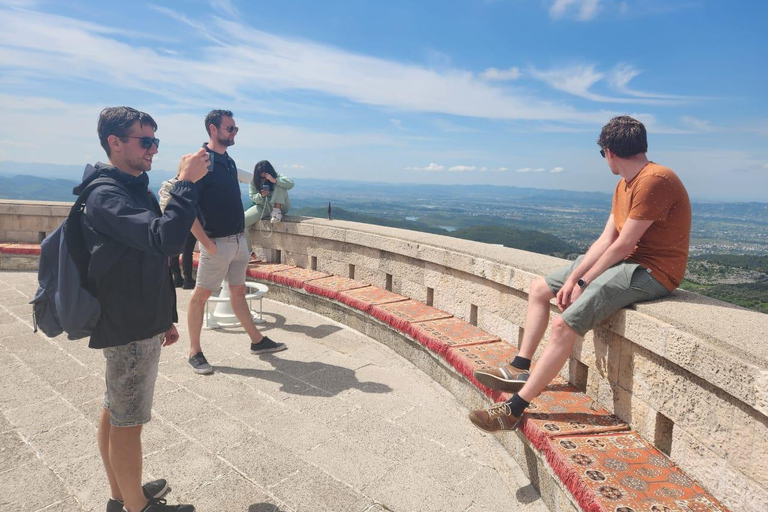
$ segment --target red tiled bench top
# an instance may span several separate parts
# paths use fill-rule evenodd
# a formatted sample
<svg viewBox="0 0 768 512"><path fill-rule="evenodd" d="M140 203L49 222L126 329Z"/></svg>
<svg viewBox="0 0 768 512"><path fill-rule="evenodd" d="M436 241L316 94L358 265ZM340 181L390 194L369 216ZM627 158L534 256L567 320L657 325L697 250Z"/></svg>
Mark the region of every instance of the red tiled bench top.
<svg viewBox="0 0 768 512"><path fill-rule="evenodd" d="M0 253L12 255L33 255L40 256L40 244L10 243L0 243Z"/></svg>
<svg viewBox="0 0 768 512"><path fill-rule="evenodd" d="M582 509L589 512L700 512L728 511L720 503L674 465L670 459L644 440L625 423L566 381L558 378L532 403L519 430L545 458ZM488 389L478 383L472 375L476 369L503 365L513 359L517 351L511 344L445 312L408 298L359 281L285 265L260 263L249 267L249 276L303 289L308 293L330 298L367 313L409 336L443 358L468 380L496 402L508 399L510 394Z"/></svg>

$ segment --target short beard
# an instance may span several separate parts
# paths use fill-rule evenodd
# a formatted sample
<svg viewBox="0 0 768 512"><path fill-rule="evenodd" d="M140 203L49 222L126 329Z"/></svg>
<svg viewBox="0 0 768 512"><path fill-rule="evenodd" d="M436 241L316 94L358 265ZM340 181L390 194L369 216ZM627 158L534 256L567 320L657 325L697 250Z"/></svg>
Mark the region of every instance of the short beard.
<svg viewBox="0 0 768 512"><path fill-rule="evenodd" d="M234 140L230 140L228 134L225 138L220 138L216 141L220 144L225 147L228 147L235 144Z"/></svg>

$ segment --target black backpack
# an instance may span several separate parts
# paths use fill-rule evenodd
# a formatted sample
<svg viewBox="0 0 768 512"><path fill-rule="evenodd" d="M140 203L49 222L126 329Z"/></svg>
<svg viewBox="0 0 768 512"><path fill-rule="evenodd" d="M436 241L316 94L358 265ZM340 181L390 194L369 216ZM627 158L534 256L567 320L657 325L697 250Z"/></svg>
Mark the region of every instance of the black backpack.
<svg viewBox="0 0 768 512"><path fill-rule="evenodd" d="M32 302L34 333L39 329L50 338L66 332L70 341L90 336L94 330L101 316L101 305L90 289L88 282L88 268L90 261L90 254L86 246L81 226L81 218L84 212L86 199L94 189L102 185L111 185L124 188L117 180L103 176L95 179L82 190L70 211L67 219L42 242L38 273L39 287Z"/></svg>

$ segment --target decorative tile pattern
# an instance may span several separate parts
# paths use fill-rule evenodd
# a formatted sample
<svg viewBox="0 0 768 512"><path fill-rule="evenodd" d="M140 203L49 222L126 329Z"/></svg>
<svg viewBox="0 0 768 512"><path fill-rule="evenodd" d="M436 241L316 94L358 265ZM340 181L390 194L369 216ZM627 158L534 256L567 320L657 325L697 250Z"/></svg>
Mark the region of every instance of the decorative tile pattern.
<svg viewBox="0 0 768 512"><path fill-rule="evenodd" d="M454 317L423 322L413 325L413 337L432 351L444 355L450 347L483 344L500 341L499 337L487 333L465 321Z"/></svg>
<svg viewBox="0 0 768 512"><path fill-rule="evenodd" d="M406 297L377 287L371 286L369 287L344 291L339 293L337 300L357 309L359 309L368 313L372 306L379 304L385 304L404 301L409 299Z"/></svg>
<svg viewBox="0 0 768 512"><path fill-rule="evenodd" d="M292 265L277 263L258 262L258 263L248 265L247 275L256 279L267 280L271 280L270 275L276 272L293 269L298 267Z"/></svg>
<svg viewBox="0 0 768 512"><path fill-rule="evenodd" d="M552 437L620 432L629 430L629 425L597 403L569 383L559 377L532 401L531 405L526 411L525 420L521 425L521 430L528 439L539 449L543 449Z"/></svg>
<svg viewBox="0 0 768 512"><path fill-rule="evenodd" d="M10 243L2 243L0 246L0 253L6 254L23 255L40 255L40 244Z"/></svg>
<svg viewBox="0 0 768 512"><path fill-rule="evenodd" d="M550 439L551 447L548 454L550 464L558 475L567 485L584 510L614 512L646 511L659 512L722 512L727 510L701 487L678 468L664 455L634 432L620 434L561 437Z"/></svg>
<svg viewBox="0 0 768 512"><path fill-rule="evenodd" d="M306 269L299 267L295 267L290 269L277 271L269 273L267 279L280 284L298 288L302 288L305 282L310 280L324 278L329 276L329 274L314 270Z"/></svg>
<svg viewBox="0 0 768 512"><path fill-rule="evenodd" d="M455 369L495 401L503 401L512 396L508 393L492 390L481 385L474 377L474 371L483 368L495 368L509 363L517 353L516 348L506 341L500 341L477 345L448 347L444 357Z"/></svg>
<svg viewBox="0 0 768 512"><path fill-rule="evenodd" d="M417 301L409 299L405 301L385 304L380 304L373 306L370 310L370 314L379 319L409 335L413 335L412 323L447 318L452 315Z"/></svg>
<svg viewBox="0 0 768 512"><path fill-rule="evenodd" d="M340 292L359 288L370 287L370 285L366 283L343 277L332 275L331 276L306 282L303 287L307 292L331 298L337 301Z"/></svg>

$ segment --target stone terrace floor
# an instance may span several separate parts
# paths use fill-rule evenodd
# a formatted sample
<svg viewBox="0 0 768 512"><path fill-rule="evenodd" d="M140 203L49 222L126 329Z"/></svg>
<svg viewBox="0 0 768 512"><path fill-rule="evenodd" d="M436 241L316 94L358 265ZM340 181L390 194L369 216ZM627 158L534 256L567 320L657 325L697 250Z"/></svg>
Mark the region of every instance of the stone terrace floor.
<svg viewBox="0 0 768 512"><path fill-rule="evenodd" d="M545 505L507 452L492 438L475 429L466 418L467 412L450 394L410 363L382 344L316 314L266 299L264 333L289 345L289 351L257 357L250 354L247 337L242 329L203 332L203 348L217 372L208 376L195 375L186 364L186 308L190 292L179 290L180 342L163 350L155 395L153 419L144 429L144 477L168 479L173 489L168 503L192 502L200 512L377 511L545 511ZM101 351L87 349L87 340L71 341L62 336L52 340L32 332L29 302L37 286L35 272L0 272L0 446L0 511L104 511L109 492L96 443L96 425L104 389L104 359Z"/></svg>

